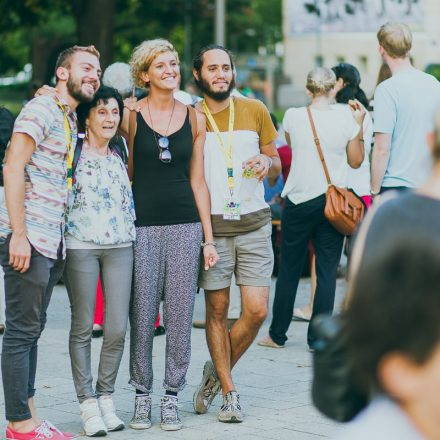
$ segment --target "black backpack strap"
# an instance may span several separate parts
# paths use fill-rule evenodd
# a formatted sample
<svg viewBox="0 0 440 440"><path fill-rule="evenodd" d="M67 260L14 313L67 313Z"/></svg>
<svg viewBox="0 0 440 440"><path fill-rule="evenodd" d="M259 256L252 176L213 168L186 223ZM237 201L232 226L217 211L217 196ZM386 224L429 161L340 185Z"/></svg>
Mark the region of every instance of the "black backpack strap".
<svg viewBox="0 0 440 440"><path fill-rule="evenodd" d="M109 145L110 150L115 153L120 157L124 164L125 165L127 165L128 159L127 154L124 148L121 148L121 146L119 142L123 142L122 139L117 139L115 142L111 142Z"/></svg>
<svg viewBox="0 0 440 440"><path fill-rule="evenodd" d="M72 166L72 177L74 176L75 172L77 166L81 155L83 143L84 141L84 139L79 137L78 136L77 141L75 148Z"/></svg>

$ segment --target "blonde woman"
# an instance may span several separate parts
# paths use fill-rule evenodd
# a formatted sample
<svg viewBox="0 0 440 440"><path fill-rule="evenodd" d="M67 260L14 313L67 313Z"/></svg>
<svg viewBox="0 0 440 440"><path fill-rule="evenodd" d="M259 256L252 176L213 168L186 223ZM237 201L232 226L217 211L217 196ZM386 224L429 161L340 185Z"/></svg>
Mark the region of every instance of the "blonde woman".
<svg viewBox="0 0 440 440"><path fill-rule="evenodd" d="M153 382L152 357L154 326L162 297L167 341L166 346L164 387L166 391L161 401L161 427L165 430L179 430L182 426L177 405L177 393L185 387L187 370L190 360L190 345L191 327L199 264L201 244L203 248L205 270L214 265L218 259L213 238L210 217L210 200L203 169L203 148L205 136L205 120L197 113L197 133L193 140L189 107L174 99L173 92L180 82L179 58L172 44L165 40L158 39L144 42L135 49L130 62L133 79L136 86L149 88L149 96L140 101L136 119L136 131L133 148L130 153L133 164L133 191L136 210L136 239L134 247L134 288L131 313L130 383L136 388L135 411L129 426L135 429L148 429L151 425L151 395ZM124 129L128 133L129 125L127 114Z"/></svg>
<svg viewBox="0 0 440 440"><path fill-rule="evenodd" d="M281 258L273 308L273 316L268 335L259 344L276 348L283 347L287 339L286 333L291 321L297 288L308 249L308 241L313 241L316 258L317 285L312 314L312 318L319 313L331 313L333 309L336 284L336 271L340 258L344 237L330 225L324 216L325 198L327 183L323 168L314 142L314 138L306 107L287 109L283 122L287 140L292 149L292 167L282 194L286 201L282 216L282 229ZM352 115L333 106L331 92L336 83L336 77L332 70L327 68L316 68L308 74L306 88L311 100L310 109L321 145L332 183L341 187L346 187L348 167L358 168L364 159L364 150L361 127L365 116L365 108L357 101L351 101ZM313 349L314 337L309 328L307 339L309 347Z"/></svg>

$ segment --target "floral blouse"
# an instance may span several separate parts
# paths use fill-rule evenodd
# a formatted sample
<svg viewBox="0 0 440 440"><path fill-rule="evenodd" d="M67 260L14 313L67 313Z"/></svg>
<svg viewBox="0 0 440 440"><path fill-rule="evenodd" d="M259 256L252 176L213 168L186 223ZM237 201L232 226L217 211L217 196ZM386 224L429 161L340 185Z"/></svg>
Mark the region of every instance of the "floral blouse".
<svg viewBox="0 0 440 440"><path fill-rule="evenodd" d="M94 156L83 151L76 167L72 189L69 193L66 215L66 233L78 240L86 242L91 242L101 245L115 245L135 241L135 228L134 224L135 216L134 205L131 187L125 167L120 157L115 153L111 153L106 156Z"/></svg>

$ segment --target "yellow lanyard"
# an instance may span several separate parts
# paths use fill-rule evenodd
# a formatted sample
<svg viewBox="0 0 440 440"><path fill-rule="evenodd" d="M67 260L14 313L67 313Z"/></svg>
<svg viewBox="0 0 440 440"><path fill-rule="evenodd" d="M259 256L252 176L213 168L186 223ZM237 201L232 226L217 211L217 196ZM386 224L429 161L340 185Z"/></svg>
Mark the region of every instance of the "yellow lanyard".
<svg viewBox="0 0 440 440"><path fill-rule="evenodd" d="M64 119L64 124L65 138L67 150L67 183L69 191L72 187L73 169L74 150L71 133L71 130L66 111L64 107L58 99L55 101L63 113Z"/></svg>
<svg viewBox="0 0 440 440"><path fill-rule="evenodd" d="M229 114L228 135L227 146L225 146L218 127L204 99L202 103L204 112L213 130L216 134L219 142L220 147L226 162L227 166L228 186L232 197L234 189L233 161L232 148L232 138L234 123L235 112L234 111L234 102L231 96L229 99Z"/></svg>

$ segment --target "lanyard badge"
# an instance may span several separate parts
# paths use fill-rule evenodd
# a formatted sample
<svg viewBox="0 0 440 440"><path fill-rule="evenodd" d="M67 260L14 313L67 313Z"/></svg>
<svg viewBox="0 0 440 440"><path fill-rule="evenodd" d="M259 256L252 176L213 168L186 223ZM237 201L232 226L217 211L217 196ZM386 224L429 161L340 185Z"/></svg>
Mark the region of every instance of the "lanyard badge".
<svg viewBox="0 0 440 440"><path fill-rule="evenodd" d="M204 112L210 124L218 139L219 145L225 160L227 168L227 178L230 197L226 197L224 201L223 212L223 218L226 220L240 220L240 201L234 197L234 188L235 184L234 179L232 141L235 113L234 102L231 96L229 99L229 117L228 132L227 145L225 145L219 129L204 99L202 103Z"/></svg>

